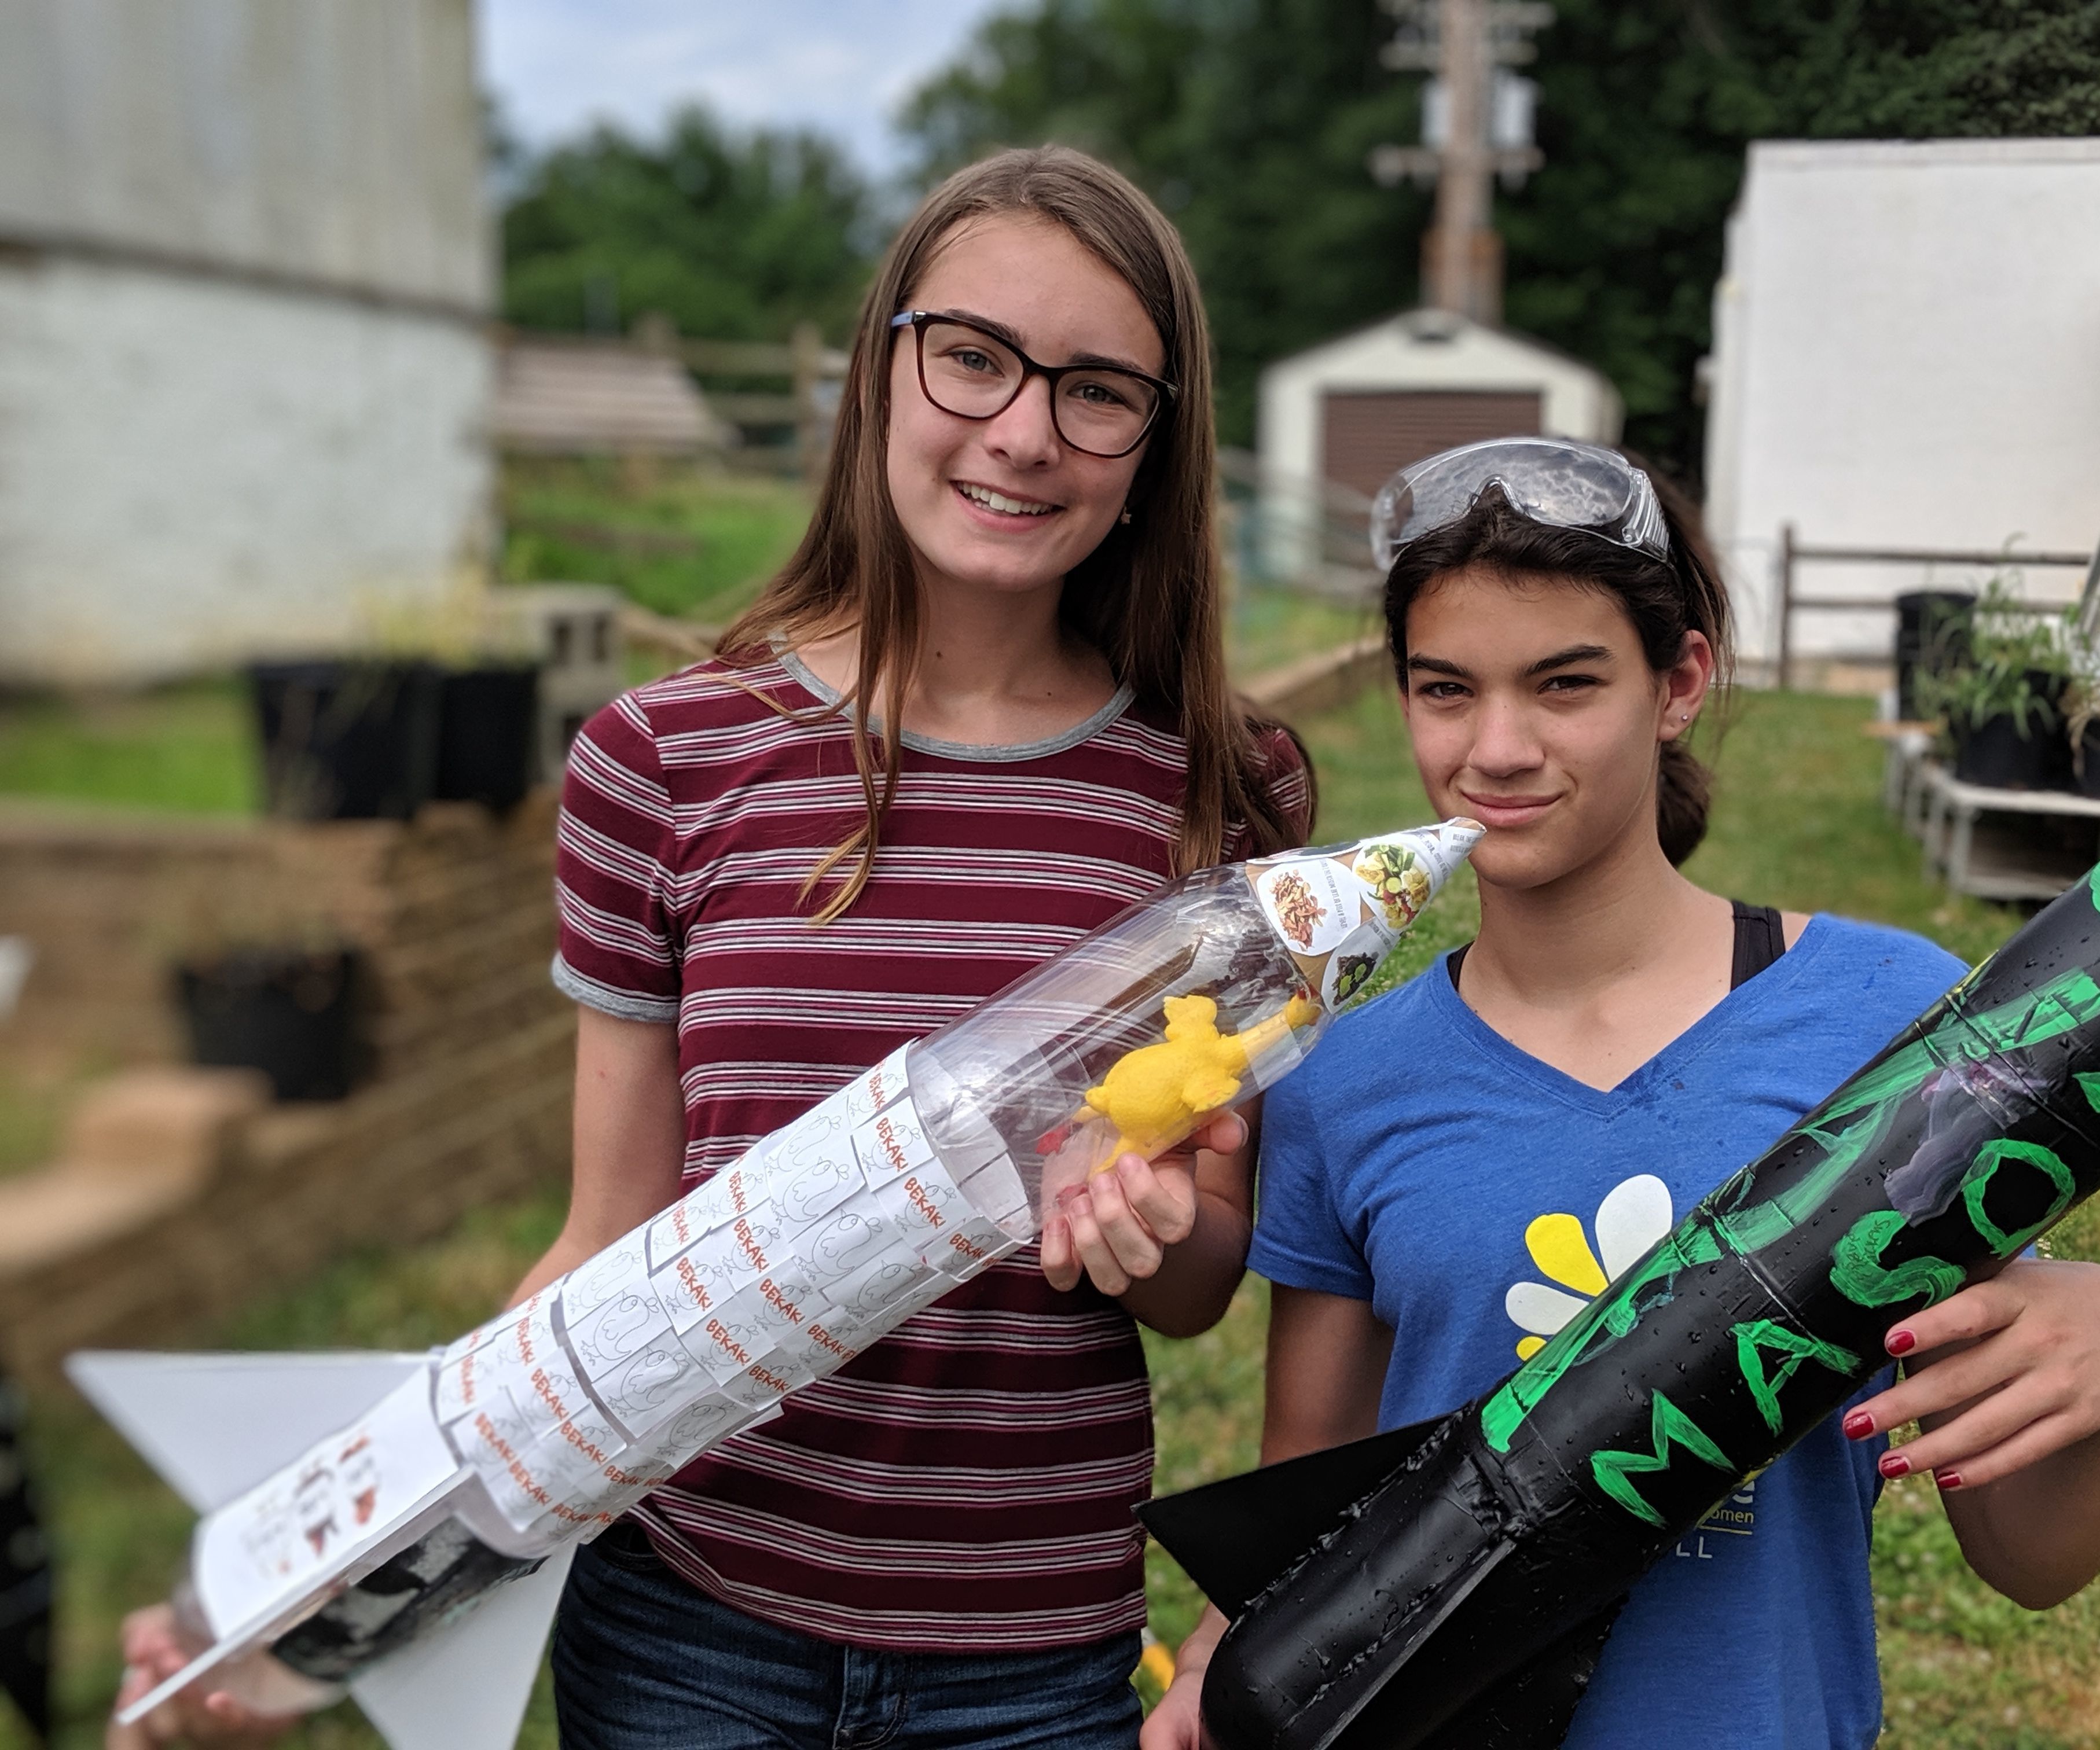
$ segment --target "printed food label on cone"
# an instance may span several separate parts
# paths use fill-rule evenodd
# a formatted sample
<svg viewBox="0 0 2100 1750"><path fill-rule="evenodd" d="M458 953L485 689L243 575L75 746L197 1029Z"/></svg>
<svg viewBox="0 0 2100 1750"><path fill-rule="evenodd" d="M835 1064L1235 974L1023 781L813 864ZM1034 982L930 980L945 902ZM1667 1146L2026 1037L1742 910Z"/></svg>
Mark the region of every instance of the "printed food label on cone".
<svg viewBox="0 0 2100 1750"><path fill-rule="evenodd" d="M1255 890L1271 921L1296 957L1323 958L1363 921L1365 897L1361 885L1343 865L1326 857L1310 857L1286 859L1262 869L1254 878Z"/></svg>
<svg viewBox="0 0 2100 1750"><path fill-rule="evenodd" d="M1474 838L1446 844L1443 831L1432 827L1361 840L1248 864L1248 875L1261 907L1311 986L1330 1010L1347 1004L1360 993L1376 964L1427 904L1436 885L1463 862ZM1264 1085L1282 1071L1264 1074Z"/></svg>
<svg viewBox="0 0 2100 1750"><path fill-rule="evenodd" d="M1376 923L1365 923L1344 937L1329 959L1321 977L1319 992L1323 1003L1332 1010L1347 1003L1364 988L1392 946L1394 937Z"/></svg>

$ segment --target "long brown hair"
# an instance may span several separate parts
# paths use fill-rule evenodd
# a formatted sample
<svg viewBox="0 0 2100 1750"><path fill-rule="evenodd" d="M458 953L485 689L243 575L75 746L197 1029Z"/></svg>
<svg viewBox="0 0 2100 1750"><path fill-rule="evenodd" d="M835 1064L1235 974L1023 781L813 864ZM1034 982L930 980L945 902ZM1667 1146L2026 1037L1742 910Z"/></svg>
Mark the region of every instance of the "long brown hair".
<svg viewBox="0 0 2100 1750"><path fill-rule="evenodd" d="M1388 641L1403 690L1407 687L1406 618L1411 603L1444 575L1474 564L1509 575L1564 580L1612 595L1621 604L1635 628L1652 671L1665 673L1679 659L1687 631L1701 632L1715 654L1715 681L1723 699L1733 664L1732 627L1727 594L1693 505L1653 469L1646 469L1656 491L1668 532L1670 556L1664 561L1583 531L1562 529L1531 521L1511 508L1498 488L1485 492L1466 516L1412 541L1398 553L1388 578L1385 597ZM1657 834L1662 849L1672 866L1682 865L1705 836L1711 774L1679 738L1661 744L1657 756Z"/></svg>
<svg viewBox="0 0 2100 1750"><path fill-rule="evenodd" d="M1143 709L1176 726L1187 745L1188 773L1174 866L1179 874L1217 861L1230 822L1244 823L1250 855L1293 843L1294 828L1268 796L1251 724L1229 690L1222 649L1220 560L1215 530L1211 342L1196 276L1174 228L1145 195L1120 174L1082 152L1055 146L1002 152L953 175L928 196L889 248L863 306L845 380L832 449L815 514L797 552L721 638L721 659L745 668L769 659L776 641L793 644L849 621L858 629L858 675L849 697L857 728L879 716L881 731L854 735L866 819L811 872L805 898L849 858L857 865L816 914L824 922L849 909L870 878L881 827L899 783L902 704L917 663L923 609L911 551L885 483L893 315L907 307L941 247L964 223L1015 214L1059 226L1131 286L1162 338L1167 377L1180 386L1151 434L1130 496L1132 522L1118 525L1065 577L1060 614L1068 628L1101 652Z"/></svg>

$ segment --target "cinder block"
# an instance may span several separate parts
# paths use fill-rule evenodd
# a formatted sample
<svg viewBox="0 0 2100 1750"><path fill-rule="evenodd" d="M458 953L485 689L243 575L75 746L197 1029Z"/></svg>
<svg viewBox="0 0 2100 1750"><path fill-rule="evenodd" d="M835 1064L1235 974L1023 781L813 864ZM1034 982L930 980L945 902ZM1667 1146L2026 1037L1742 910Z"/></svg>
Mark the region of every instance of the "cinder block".
<svg viewBox="0 0 2100 1750"><path fill-rule="evenodd" d="M80 1101L68 1126L60 1162L61 1170L204 1185L224 1166L244 1127L271 1103L267 1078L254 1070L170 1066L131 1069L90 1090Z"/></svg>

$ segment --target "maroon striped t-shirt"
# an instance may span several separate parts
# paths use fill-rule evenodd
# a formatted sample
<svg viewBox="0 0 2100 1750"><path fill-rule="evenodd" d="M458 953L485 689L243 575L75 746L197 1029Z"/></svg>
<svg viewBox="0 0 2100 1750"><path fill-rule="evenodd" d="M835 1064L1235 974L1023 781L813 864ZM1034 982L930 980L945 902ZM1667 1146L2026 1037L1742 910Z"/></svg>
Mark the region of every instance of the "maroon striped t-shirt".
<svg viewBox="0 0 2100 1750"><path fill-rule="evenodd" d="M905 736L901 782L866 891L842 919L813 928L796 893L814 865L864 818L849 729L840 717L784 718L747 687L806 717L836 699L800 662L786 656L749 670L708 663L628 694L589 722L571 752L558 832L557 983L576 1000L620 1017L676 1023L687 1130L685 1181L696 1184L902 1043L954 1019L1167 879L1186 771L1181 738L1141 718L1127 690L1070 731L1028 747L968 747ZM1069 1294L1049 1288L1030 1245L917 1315L838 1372L797 1392L779 1418L717 1447L638 1510L662 1558L696 1587L751 1615L840 1642L897 1649L976 1652L1082 1643L1144 1622L1142 1537L1132 1510L1148 1495L1153 1453L1144 1354L1131 1316L1086 1283ZM1307 827L1308 774L1287 737L1265 743L1273 795Z"/></svg>

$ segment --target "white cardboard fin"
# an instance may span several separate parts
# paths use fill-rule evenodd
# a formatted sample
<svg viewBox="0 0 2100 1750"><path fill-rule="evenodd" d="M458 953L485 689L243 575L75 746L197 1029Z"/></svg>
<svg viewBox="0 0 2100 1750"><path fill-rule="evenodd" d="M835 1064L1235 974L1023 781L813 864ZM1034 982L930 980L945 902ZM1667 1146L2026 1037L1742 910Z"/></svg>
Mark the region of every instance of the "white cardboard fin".
<svg viewBox="0 0 2100 1750"><path fill-rule="evenodd" d="M351 1696L394 1750L511 1750L518 1733L574 1550L571 1545L557 1551L533 1574L502 1586L465 1616L434 1634L419 1639L351 1682Z"/></svg>
<svg viewBox="0 0 2100 1750"><path fill-rule="evenodd" d="M308 1354L173 1353L85 1351L69 1355L64 1367L70 1380L168 1483L201 1514L224 1504L301 1457L313 1444L370 1408L428 1359L421 1353L353 1352Z"/></svg>

